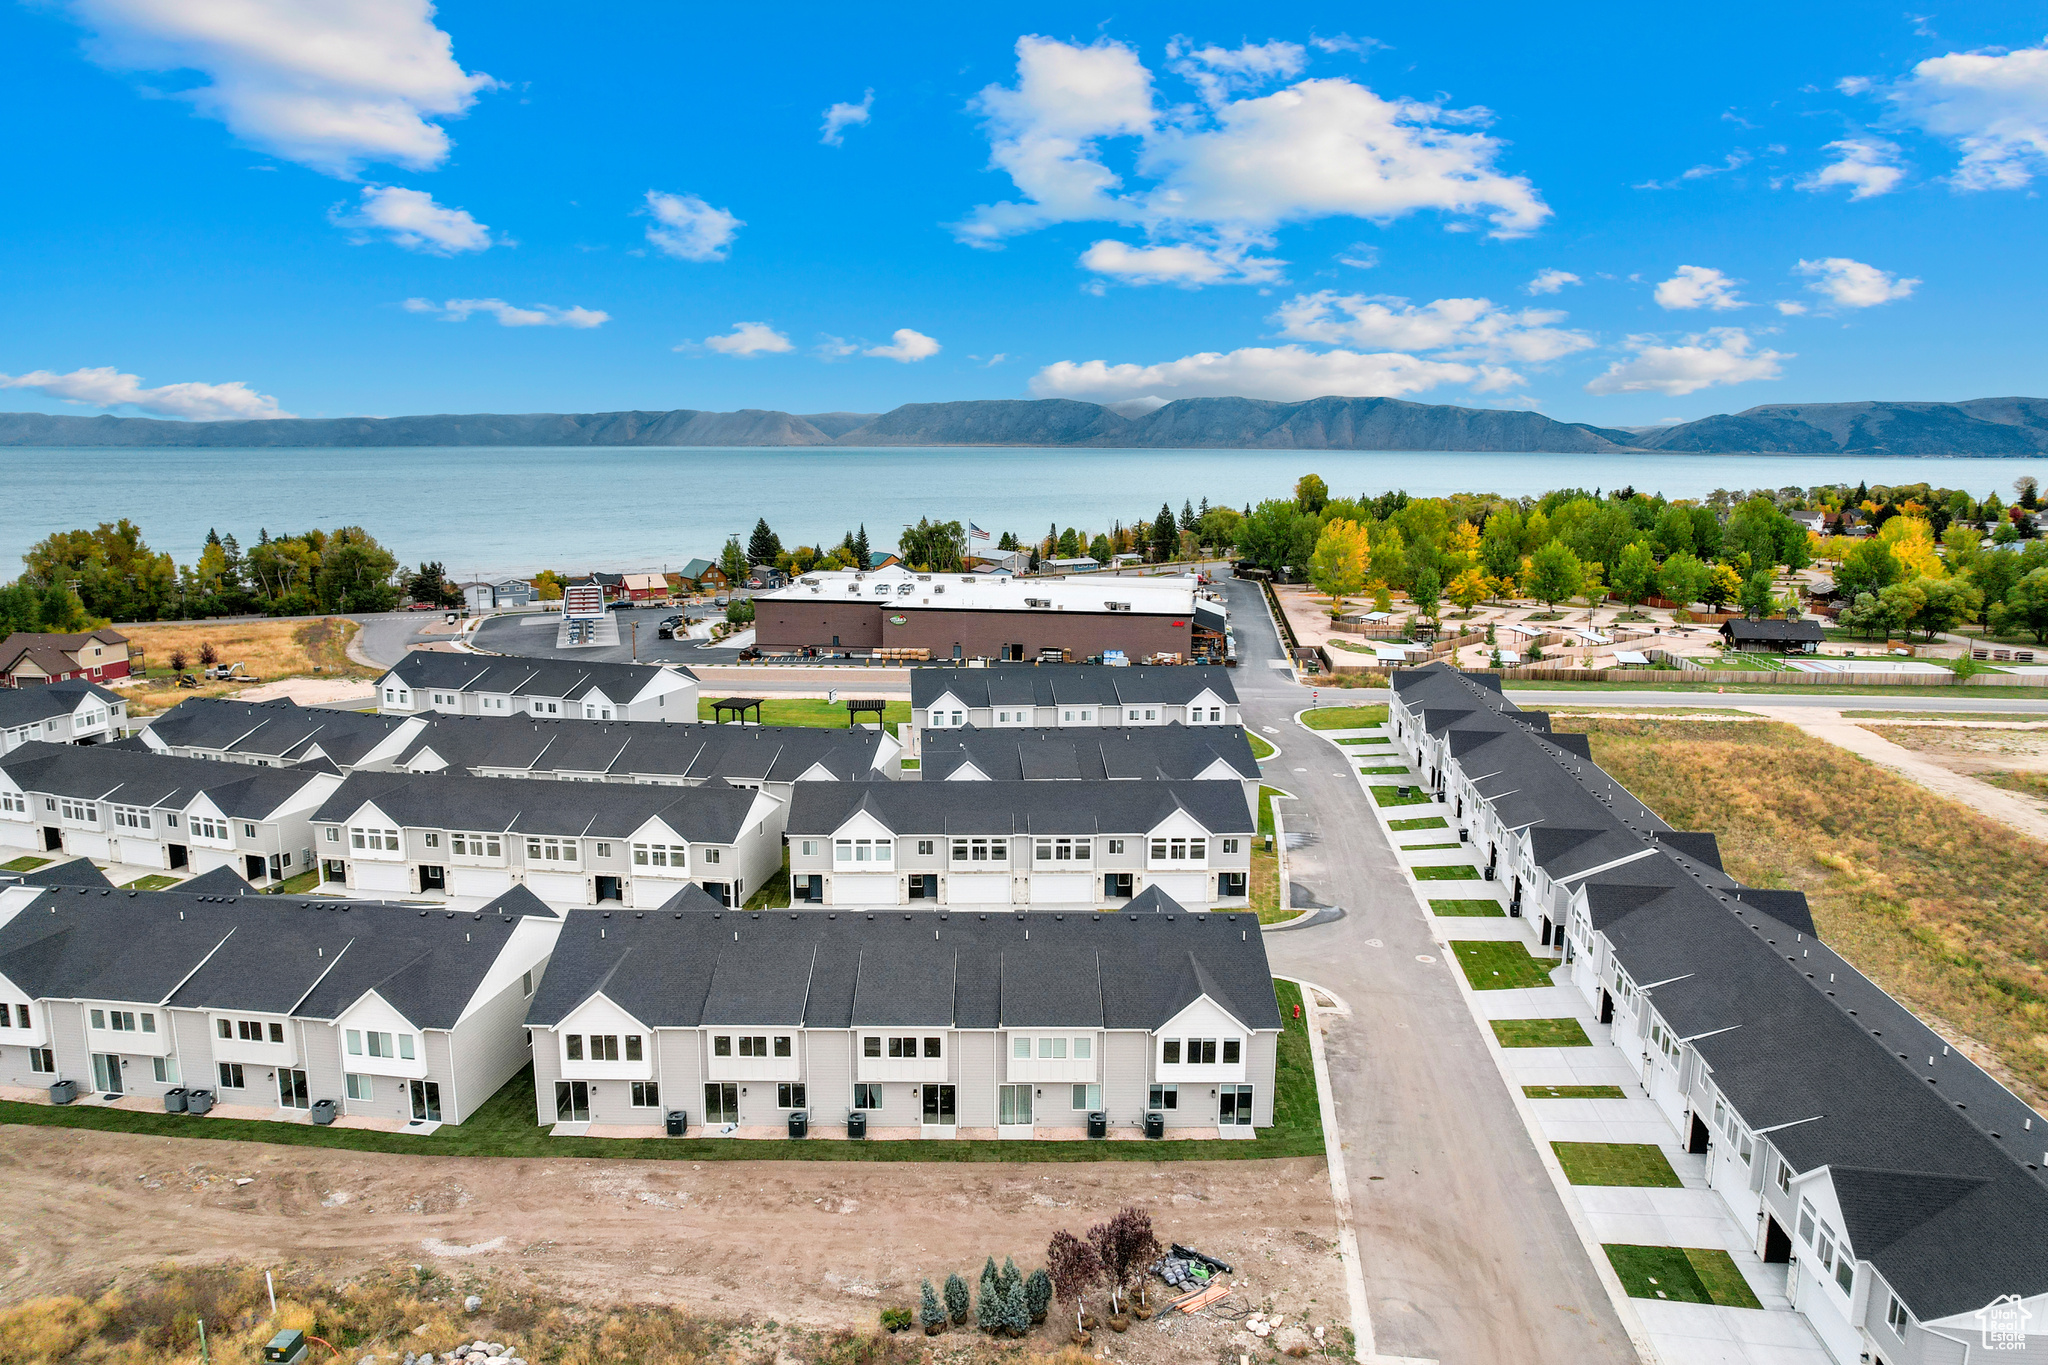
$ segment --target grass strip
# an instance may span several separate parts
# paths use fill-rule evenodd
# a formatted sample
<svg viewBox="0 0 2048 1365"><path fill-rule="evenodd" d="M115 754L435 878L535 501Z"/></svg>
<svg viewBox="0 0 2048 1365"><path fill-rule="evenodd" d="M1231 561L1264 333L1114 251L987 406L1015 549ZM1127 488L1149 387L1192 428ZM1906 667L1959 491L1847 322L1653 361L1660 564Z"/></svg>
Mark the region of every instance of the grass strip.
<svg viewBox="0 0 2048 1365"><path fill-rule="evenodd" d="M1444 917L1506 917L1504 909L1499 901L1492 899L1430 899L1429 904L1434 915Z"/></svg>
<svg viewBox="0 0 2048 1365"><path fill-rule="evenodd" d="M25 855L0 865L0 871L23 873L29 872L48 864L52 860L45 858Z"/></svg>
<svg viewBox="0 0 2048 1365"><path fill-rule="evenodd" d="M1388 716L1388 706L1384 704L1370 705L1327 707L1309 710L1302 715L1300 723L1312 730L1324 730L1366 728L1384 724Z"/></svg>
<svg viewBox="0 0 2048 1365"><path fill-rule="evenodd" d="M761 724L768 726L800 726L818 728L849 728L849 713L844 703L829 702L820 698L768 698L763 701L759 712ZM889 700L883 713L883 721L892 734L912 719L908 700ZM699 719L708 722L717 719L712 709L716 696L700 696ZM863 713L863 727L872 728L872 713Z"/></svg>
<svg viewBox="0 0 2048 1365"><path fill-rule="evenodd" d="M1457 842L1446 842L1442 843L1405 844L1401 846L1403 851L1431 851L1463 848L1464 844Z"/></svg>
<svg viewBox="0 0 2048 1365"><path fill-rule="evenodd" d="M149 891L162 890L177 885L178 879L160 874L147 874L128 883L120 885L118 889Z"/></svg>
<svg viewBox="0 0 2048 1365"><path fill-rule="evenodd" d="M1383 745L1389 745L1393 742L1390 737L1380 736L1378 737L1359 737L1336 739L1334 743L1347 746Z"/></svg>
<svg viewBox="0 0 2048 1365"><path fill-rule="evenodd" d="M1526 1098L1537 1099L1624 1099L1629 1096L1620 1086L1596 1084L1579 1085L1523 1085L1523 1093Z"/></svg>
<svg viewBox="0 0 2048 1365"><path fill-rule="evenodd" d="M1520 942L1508 940L1458 940L1449 945L1464 971L1468 981L1475 990L1533 988L1554 985L1550 972L1557 964L1552 960L1535 957Z"/></svg>
<svg viewBox="0 0 2048 1365"><path fill-rule="evenodd" d="M1268 759L1278 752L1276 747L1262 737L1247 730L1245 733L1254 754L1255 759L1260 760Z"/></svg>
<svg viewBox="0 0 2048 1365"><path fill-rule="evenodd" d="M1661 1148L1652 1144L1561 1142L1550 1143L1570 1183L1577 1185L1652 1188L1679 1188L1683 1185Z"/></svg>
<svg viewBox="0 0 2048 1365"><path fill-rule="evenodd" d="M1406 795L1399 794L1395 785L1383 784L1370 787L1376 803L1381 807L1391 807L1431 803L1432 798L1424 791L1412 787Z"/></svg>
<svg viewBox="0 0 2048 1365"><path fill-rule="evenodd" d="M1363 767L1359 769L1361 774L1371 776L1399 776L1408 775L1411 770L1406 764L1375 767Z"/></svg>
<svg viewBox="0 0 2048 1365"><path fill-rule="evenodd" d="M1630 1297L1754 1309L1762 1307L1728 1253L1722 1249L1605 1244L1605 1252Z"/></svg>
<svg viewBox="0 0 2048 1365"><path fill-rule="evenodd" d="M1491 1020L1490 1024L1499 1045L1505 1048L1544 1047L1575 1047L1592 1045L1581 1024L1576 1018L1567 1018Z"/></svg>
<svg viewBox="0 0 2048 1365"><path fill-rule="evenodd" d="M1447 865L1414 867L1409 870L1418 881L1481 880L1479 869L1463 863Z"/></svg>
<svg viewBox="0 0 2048 1365"><path fill-rule="evenodd" d="M1390 829L1403 832L1416 830L1448 828L1448 822L1442 817L1433 816L1390 820L1388 824Z"/></svg>

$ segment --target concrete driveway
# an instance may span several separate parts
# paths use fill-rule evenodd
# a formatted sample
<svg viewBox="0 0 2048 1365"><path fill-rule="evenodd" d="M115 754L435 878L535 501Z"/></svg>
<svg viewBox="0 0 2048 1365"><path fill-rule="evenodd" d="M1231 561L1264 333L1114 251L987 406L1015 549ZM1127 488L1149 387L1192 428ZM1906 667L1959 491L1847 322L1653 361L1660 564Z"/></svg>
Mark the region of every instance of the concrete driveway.
<svg viewBox="0 0 2048 1365"><path fill-rule="evenodd" d="M1265 767L1268 781L1296 797L1280 809L1292 844L1288 868L1298 894L1345 909L1343 918L1266 935L1273 969L1333 990L1353 1012L1330 1023L1327 1050L1377 1352L1465 1365L1526 1361L1600 1365L1638 1358L1537 1155L1441 953L1421 917L1403 871L1341 754L1292 718L1309 704L1309 691L1270 663L1283 656L1254 584L1224 583L1241 660L1235 675L1246 723L1282 749ZM1335 691L1335 700L1379 701L1380 693Z"/></svg>

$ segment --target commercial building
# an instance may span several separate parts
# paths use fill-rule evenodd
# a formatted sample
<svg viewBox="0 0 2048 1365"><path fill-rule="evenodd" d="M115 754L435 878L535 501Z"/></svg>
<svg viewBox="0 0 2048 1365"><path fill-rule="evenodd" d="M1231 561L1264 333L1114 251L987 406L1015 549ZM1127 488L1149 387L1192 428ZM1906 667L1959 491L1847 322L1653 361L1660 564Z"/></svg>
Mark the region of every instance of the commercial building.
<svg viewBox="0 0 2048 1365"><path fill-rule="evenodd" d="M1080 1138L1096 1113L1115 1136L1136 1137L1151 1112L1169 1137L1251 1137L1271 1123L1280 1019L1259 927L1253 914L1118 913L901 915L818 911L723 913L683 899L656 912L570 912L529 1015L540 1120L572 1133L649 1134L679 1109L692 1136L784 1137L800 1113L815 1137L845 1137L850 1119L870 1138Z"/></svg>
<svg viewBox="0 0 2048 1365"><path fill-rule="evenodd" d="M2017 1329L2016 1360L2044 1354L2038 1327L2048 1316L2048 1123L1822 941L1801 892L1746 887L1725 872L1713 834L1675 830L1591 761L1585 736L1550 733L1547 717L1505 700L1494 677L1434 667L1394 674L1393 741L1420 767L1455 828L1486 852L1486 874L1504 883L1536 946L1553 950L1685 1150L1704 1155L1710 1187L1751 1237L1750 1246L1839 1365L1976 1360L1980 1331Z"/></svg>
<svg viewBox="0 0 2048 1365"><path fill-rule="evenodd" d="M1081 662L1117 651L1132 662L1222 661L1226 651L1227 617L1220 604L1206 599L1192 577L1058 579L1014 579L1002 575L918 573L896 565L871 572L833 571L804 574L792 584L754 597L757 645L765 651L821 650L826 652L921 651L926 659L1029 661L1045 659Z"/></svg>

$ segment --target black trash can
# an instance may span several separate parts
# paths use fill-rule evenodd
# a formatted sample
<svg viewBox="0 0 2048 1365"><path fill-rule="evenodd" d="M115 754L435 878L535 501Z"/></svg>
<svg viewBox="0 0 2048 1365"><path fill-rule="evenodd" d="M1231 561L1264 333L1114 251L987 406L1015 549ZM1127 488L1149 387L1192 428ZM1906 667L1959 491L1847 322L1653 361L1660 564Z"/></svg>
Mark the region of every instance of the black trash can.
<svg viewBox="0 0 2048 1365"><path fill-rule="evenodd" d="M687 1115L685 1110L678 1109L667 1111L665 1118L665 1130L667 1137L684 1137L687 1126Z"/></svg>
<svg viewBox="0 0 2048 1365"><path fill-rule="evenodd" d="M788 1136L793 1139L802 1139L807 1137L808 1129L808 1120L807 1111L801 1110L792 1110L788 1116Z"/></svg>
<svg viewBox="0 0 2048 1365"><path fill-rule="evenodd" d="M186 1112L193 1115L204 1115L214 1106L215 1094L210 1088L194 1088L187 1091L187 1103Z"/></svg>
<svg viewBox="0 0 2048 1365"><path fill-rule="evenodd" d="M325 1126L333 1124L337 1116L337 1103L331 1099L321 1099L312 1104L310 1112L311 1122L315 1125Z"/></svg>
<svg viewBox="0 0 2048 1365"><path fill-rule="evenodd" d="M1396 785L1397 797L1406 798L1409 794L1409 787L1406 785Z"/></svg>
<svg viewBox="0 0 2048 1365"><path fill-rule="evenodd" d="M865 1139L867 1135L867 1113L863 1111L851 1111L847 1119L847 1138L852 1139Z"/></svg>
<svg viewBox="0 0 2048 1365"><path fill-rule="evenodd" d="M1092 1111L1088 1113L1087 1124L1087 1136L1092 1139L1104 1139L1107 1135L1108 1117L1106 1111Z"/></svg>
<svg viewBox="0 0 2048 1365"><path fill-rule="evenodd" d="M1153 1110L1145 1112L1143 1127L1145 1137L1149 1139L1160 1139L1164 1137L1165 1128L1163 1111Z"/></svg>
<svg viewBox="0 0 2048 1365"><path fill-rule="evenodd" d="M171 1113L181 1113L187 1110L187 1091L183 1086L172 1088L164 1093L162 1098L165 1111Z"/></svg>
<svg viewBox="0 0 2048 1365"><path fill-rule="evenodd" d="M75 1101L78 1089L77 1081L70 1079L64 1079L53 1083L50 1087L51 1103L57 1105L66 1105Z"/></svg>

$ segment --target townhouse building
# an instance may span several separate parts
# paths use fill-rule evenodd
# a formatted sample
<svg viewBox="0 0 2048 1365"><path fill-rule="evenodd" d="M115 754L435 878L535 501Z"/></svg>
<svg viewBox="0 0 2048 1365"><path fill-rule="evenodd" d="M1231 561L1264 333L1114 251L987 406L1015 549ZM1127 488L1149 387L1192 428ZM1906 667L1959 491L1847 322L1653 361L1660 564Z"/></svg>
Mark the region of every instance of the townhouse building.
<svg viewBox="0 0 2048 1365"><path fill-rule="evenodd" d="M589 662L414 650L378 680L379 711L386 715L446 714L500 716L524 715L544 719L694 721L697 717L698 687L694 675L679 666Z"/></svg>
<svg viewBox="0 0 2048 1365"><path fill-rule="evenodd" d="M1237 695L1226 668L1218 666L1134 667L1075 664L912 670L912 720L908 732L919 746L925 731L950 729L1145 727L1178 723L1187 726L1242 726Z"/></svg>
<svg viewBox="0 0 2048 1365"><path fill-rule="evenodd" d="M75 680L0 690L0 755L33 741L86 745L119 740L124 733L127 716L123 697L90 681Z"/></svg>
<svg viewBox="0 0 2048 1365"><path fill-rule="evenodd" d="M556 908L597 905L659 906L686 884L697 884L723 904L740 905L779 871L787 804L766 793L715 782L693 787L574 782L537 782L451 773L357 772L340 782L310 816L322 887L367 896L429 896L462 907L483 903L520 886Z"/></svg>
<svg viewBox="0 0 2048 1365"><path fill-rule="evenodd" d="M523 1020L546 967L561 920L529 893L517 890L470 913L361 902L64 887L47 888L0 925L0 1001L10 1017L0 1032L0 1085L20 1100L68 1079L94 1104L157 1098L174 1089L210 1092L215 1115L308 1122L318 1101L331 1103L338 1123L419 1131L466 1120L527 1062Z"/></svg>
<svg viewBox="0 0 2048 1365"><path fill-rule="evenodd" d="M257 703L226 698L189 698L149 720L137 737L153 752L266 767L283 767L324 760L345 773L359 766L377 766L396 757L426 722L418 716L376 714L342 709L299 706L286 697Z"/></svg>
<svg viewBox="0 0 2048 1365"><path fill-rule="evenodd" d="M104 681L128 676L138 651L132 650L127 638L115 630L104 628L82 633L48 633L16 632L0 640L0 686L19 687L63 681Z"/></svg>
<svg viewBox="0 0 2048 1365"><path fill-rule="evenodd" d="M1121 905L1153 887L1192 911L1247 908L1251 850L1258 825L1240 784L1231 781L986 781L964 789L940 783L803 784L790 805L787 834L793 900L822 906L1042 910Z"/></svg>
<svg viewBox="0 0 2048 1365"><path fill-rule="evenodd" d="M696 901L655 912L572 910L529 1015L540 1121L581 1131L643 1132L680 1109L692 1135L785 1137L791 1113L805 1114L815 1136L847 1137L849 1120L869 1138L1078 1138L1098 1114L1107 1132L1134 1137L1152 1112L1170 1136L1250 1137L1271 1123L1280 1017L1256 917L1248 913L893 914L873 911L721 911Z"/></svg>
<svg viewBox="0 0 2048 1365"><path fill-rule="evenodd" d="M1129 781L1133 780L1222 781L1244 783L1248 801L1255 806L1261 772L1243 728L1218 725L1186 726L1177 721L1164 726L1096 728L966 728L931 731L924 736L918 777L923 781Z"/></svg>
<svg viewBox="0 0 2048 1365"><path fill-rule="evenodd" d="M0 757L0 848L62 854L166 872L202 873L226 866L255 884L285 879L310 870L314 844L310 816L341 780L329 764L308 765L287 769L255 769L163 755L119 745L77 746L32 742Z"/></svg>
<svg viewBox="0 0 2048 1365"><path fill-rule="evenodd" d="M1537 944L1551 947L1686 1150L1705 1156L1709 1182L1839 1365L1974 1360L1986 1327L2019 1325L2013 1360L2048 1355L2048 1139L2047 1122L1821 940L1802 893L1744 886L1725 871L1712 834L1675 830L1590 760L1584 737L1549 733L1546 719L1506 701L1492 678L1437 667L1395 674L1391 728L1467 838L1500 849L1495 875L1510 879Z"/></svg>

